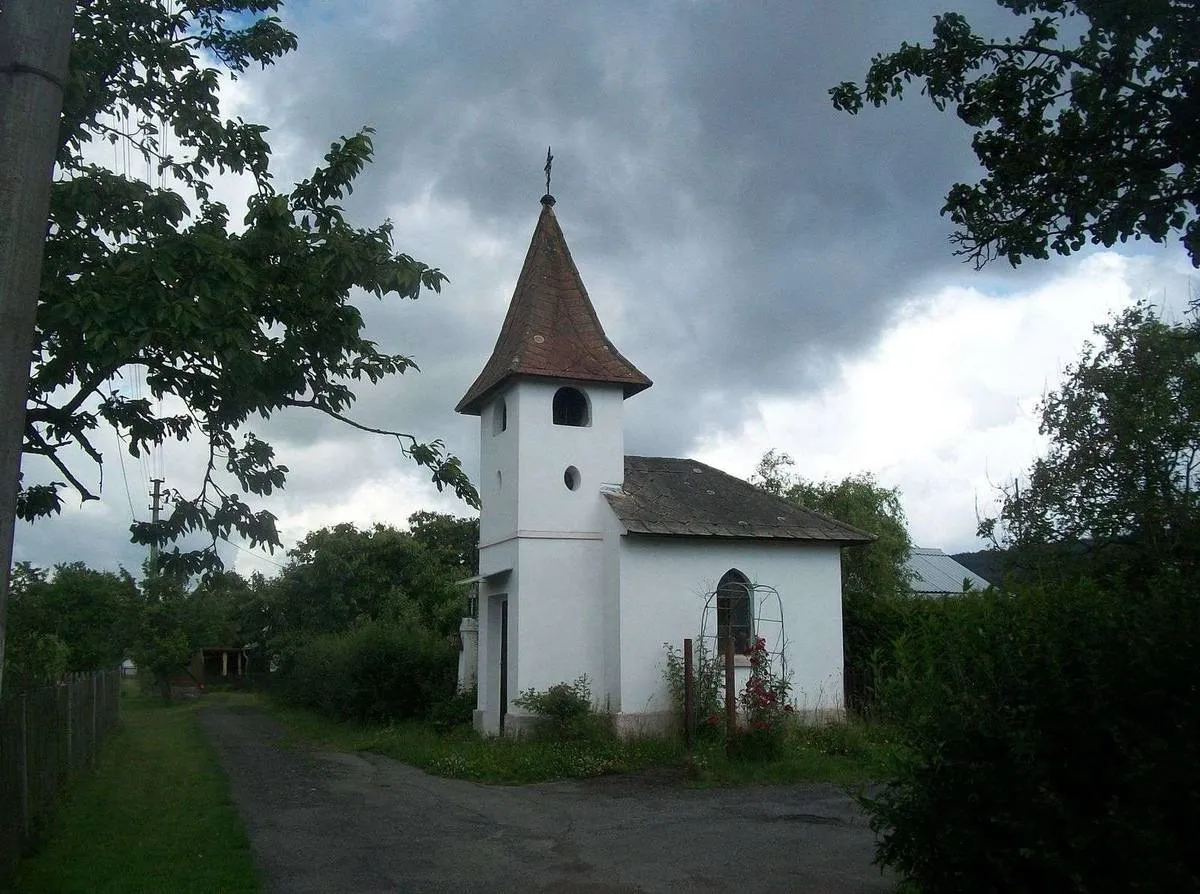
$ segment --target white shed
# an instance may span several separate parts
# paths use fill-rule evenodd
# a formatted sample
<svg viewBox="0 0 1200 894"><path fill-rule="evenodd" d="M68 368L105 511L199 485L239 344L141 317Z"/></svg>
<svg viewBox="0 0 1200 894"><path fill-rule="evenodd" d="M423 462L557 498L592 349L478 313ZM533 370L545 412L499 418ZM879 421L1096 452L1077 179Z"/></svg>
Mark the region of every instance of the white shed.
<svg viewBox="0 0 1200 894"><path fill-rule="evenodd" d="M661 728L671 715L663 673L664 646L705 634L744 643L761 634L789 672L795 706L808 714L839 714L843 707L843 674L840 549L869 541L871 535L817 513L804 510L707 465L689 459L625 456L622 402L652 384L606 337L563 237L548 195L492 356L455 409L481 419L478 695L476 728L490 732L519 730L524 718L512 702L521 692L588 675L597 707L612 714L619 729L629 732Z"/></svg>

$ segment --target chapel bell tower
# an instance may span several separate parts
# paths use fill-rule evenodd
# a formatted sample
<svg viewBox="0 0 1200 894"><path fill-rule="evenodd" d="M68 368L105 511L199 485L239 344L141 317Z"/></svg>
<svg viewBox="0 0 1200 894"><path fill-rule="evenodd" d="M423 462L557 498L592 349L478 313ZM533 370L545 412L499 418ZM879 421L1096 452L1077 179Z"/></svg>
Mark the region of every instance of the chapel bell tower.
<svg viewBox="0 0 1200 894"><path fill-rule="evenodd" d="M561 679L538 680L536 670L523 670L524 679L511 679L519 650L554 651L556 642L596 642L595 654L548 656L544 667L559 667L572 659L593 681L605 679L600 644L604 622L604 533L610 514L601 491L622 486L624 471L623 400L651 386L651 381L627 360L606 337L554 214L555 199L547 193L510 305L489 361L455 408L458 412L480 416L480 642L477 726L492 733L502 729L513 698L522 690L552 685ZM558 637L554 633L582 626L578 636Z"/></svg>

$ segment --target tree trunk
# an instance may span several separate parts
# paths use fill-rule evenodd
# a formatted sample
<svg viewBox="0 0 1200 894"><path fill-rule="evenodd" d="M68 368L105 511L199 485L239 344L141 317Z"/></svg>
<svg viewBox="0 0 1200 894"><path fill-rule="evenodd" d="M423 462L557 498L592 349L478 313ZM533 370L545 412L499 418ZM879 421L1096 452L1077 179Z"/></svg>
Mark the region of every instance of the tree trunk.
<svg viewBox="0 0 1200 894"><path fill-rule="evenodd" d="M5 629L28 382L54 162L72 32L75 0L3 0L0 16L0 689L2 693Z"/></svg>

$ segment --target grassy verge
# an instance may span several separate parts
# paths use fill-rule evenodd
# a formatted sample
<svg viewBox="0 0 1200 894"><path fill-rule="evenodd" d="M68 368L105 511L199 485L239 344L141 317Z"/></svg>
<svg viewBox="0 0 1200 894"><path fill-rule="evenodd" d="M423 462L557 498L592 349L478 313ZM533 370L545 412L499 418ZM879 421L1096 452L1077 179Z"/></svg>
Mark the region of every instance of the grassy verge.
<svg viewBox="0 0 1200 894"><path fill-rule="evenodd" d="M312 743L334 750L371 752L389 756L435 775L492 783L526 783L624 773L677 773L680 779L703 785L772 784L821 781L852 785L880 777L892 749L885 731L855 723L796 729L779 760L759 763L729 760L720 742L700 743L691 761L679 739L642 738L624 741L605 739L570 742L548 742L481 737L466 729L440 733L427 723L412 722L385 727L336 722L307 710L286 706L263 696L260 705L280 720L297 744Z"/></svg>
<svg viewBox="0 0 1200 894"><path fill-rule="evenodd" d="M49 829L47 839L38 854L21 862L16 889L24 894L99 894L103 892L197 894L260 891L251 863L249 845L213 750L196 725L196 702L164 707L140 695L130 694L123 698L124 722L104 746L94 772L75 785Z"/></svg>

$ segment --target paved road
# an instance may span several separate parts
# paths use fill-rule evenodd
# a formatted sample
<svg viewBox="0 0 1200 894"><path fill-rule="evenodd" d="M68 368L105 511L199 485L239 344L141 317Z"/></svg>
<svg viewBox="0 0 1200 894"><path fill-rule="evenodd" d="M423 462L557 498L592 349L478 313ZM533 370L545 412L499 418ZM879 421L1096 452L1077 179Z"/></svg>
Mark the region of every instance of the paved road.
<svg viewBox="0 0 1200 894"><path fill-rule="evenodd" d="M284 733L272 719L253 709L213 705L201 710L201 723L217 749L248 831L260 874L271 894L362 892L559 892L566 894L624 894L628 892L808 892L826 894L892 891L892 886L871 863L874 839L851 801L833 786L816 785L728 790L695 790L618 777L517 787L491 786L434 777L391 759L375 755L314 752L278 744Z"/></svg>

